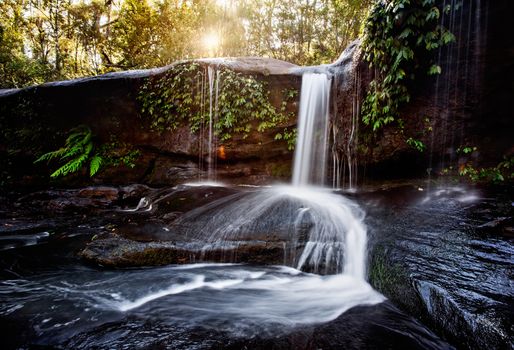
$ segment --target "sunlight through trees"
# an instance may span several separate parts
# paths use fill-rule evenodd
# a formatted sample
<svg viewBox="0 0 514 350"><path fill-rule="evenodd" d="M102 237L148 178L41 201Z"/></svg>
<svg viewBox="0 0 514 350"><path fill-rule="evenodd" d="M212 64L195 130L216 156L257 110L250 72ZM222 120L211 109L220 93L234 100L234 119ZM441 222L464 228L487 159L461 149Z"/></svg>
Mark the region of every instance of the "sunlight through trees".
<svg viewBox="0 0 514 350"><path fill-rule="evenodd" d="M316 64L334 61L347 44L357 36L372 0L134 0L5 0L0 2L0 88L20 87L41 82L101 74L112 71L162 66L177 60L210 56L260 56L277 58L299 64Z"/></svg>

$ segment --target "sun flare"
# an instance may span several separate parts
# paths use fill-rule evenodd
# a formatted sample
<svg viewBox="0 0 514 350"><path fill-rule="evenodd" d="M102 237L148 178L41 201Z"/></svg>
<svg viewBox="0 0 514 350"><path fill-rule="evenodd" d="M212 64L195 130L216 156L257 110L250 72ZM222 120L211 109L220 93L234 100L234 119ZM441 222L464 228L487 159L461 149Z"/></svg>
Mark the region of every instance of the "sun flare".
<svg viewBox="0 0 514 350"><path fill-rule="evenodd" d="M202 41L205 48L210 55L214 54L218 48L220 44L220 39L219 37L216 33L212 32L207 34L203 37Z"/></svg>

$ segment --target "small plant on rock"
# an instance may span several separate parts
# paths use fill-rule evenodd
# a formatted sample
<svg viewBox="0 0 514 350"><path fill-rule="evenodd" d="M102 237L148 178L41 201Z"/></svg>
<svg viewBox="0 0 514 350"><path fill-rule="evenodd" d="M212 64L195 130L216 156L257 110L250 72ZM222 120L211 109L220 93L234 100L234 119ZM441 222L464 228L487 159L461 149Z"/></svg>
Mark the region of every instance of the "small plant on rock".
<svg viewBox="0 0 514 350"><path fill-rule="evenodd" d="M34 163L45 161L49 162L53 161L57 161L63 164L49 176L53 178L65 177L70 174L75 173L87 166L91 178L104 166L111 165L115 166L124 164L130 167L135 167L135 161L139 155L139 151L133 149L133 147L124 143L120 143L113 135L110 142L99 146L95 145L94 139L91 129L85 125L80 125L70 130L64 146L57 150L46 153L40 156Z"/></svg>

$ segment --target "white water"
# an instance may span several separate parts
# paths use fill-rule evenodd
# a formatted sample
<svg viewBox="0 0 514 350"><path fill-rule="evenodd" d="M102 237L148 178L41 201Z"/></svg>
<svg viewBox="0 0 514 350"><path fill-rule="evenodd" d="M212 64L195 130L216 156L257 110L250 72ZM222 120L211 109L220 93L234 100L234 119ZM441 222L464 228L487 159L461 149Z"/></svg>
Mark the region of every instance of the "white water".
<svg viewBox="0 0 514 350"><path fill-rule="evenodd" d="M213 130L215 119L217 118L218 108L218 101L219 79L219 72L212 67L208 65L208 69L209 99L209 114L208 157L208 181L215 181L215 171L216 151L214 143L214 135Z"/></svg>
<svg viewBox="0 0 514 350"><path fill-rule="evenodd" d="M323 183L325 171L328 95L329 81L325 75L310 74L303 78L307 85L302 91L301 106L303 120L299 124L301 149L295 160L295 186L278 186L236 192L184 214L168 228L204 243L204 247L230 245L251 241L284 244L284 264L297 267L256 266L221 264L200 264L114 271L83 268L60 269L53 273L35 275L26 280L22 279L0 283L0 315L28 315L39 332L66 339L90 327L110 322L125 314L132 315L133 319L154 320L167 324L194 329L199 327L228 332L249 338L256 336L275 335L302 324L314 324L331 321L349 309L359 305L370 305L382 302L384 298L366 282L366 229L363 223L364 212L351 200L320 187L309 187L308 183ZM170 193L160 192L160 197L153 200L144 197L133 211L151 211L170 198ZM325 276L304 273L300 270L338 274ZM175 188L179 192L194 184ZM73 315L71 322L68 315Z"/></svg>
<svg viewBox="0 0 514 350"><path fill-rule="evenodd" d="M298 137L296 145L293 173L293 186L304 186L310 184L323 185L325 178L327 147L330 91L331 80L325 74L309 73L305 73L302 78L302 82L300 106L298 125Z"/></svg>
<svg viewBox="0 0 514 350"><path fill-rule="evenodd" d="M179 228L184 235L206 242L205 249L226 244L227 248L238 242L253 240L262 240L280 242L285 242L284 263L315 272L328 272L345 273L361 280L365 280L366 236L366 229L363 223L364 213L355 203L326 189L321 188L285 186L275 186L270 188L249 192L237 193L193 210L185 214L175 222L175 229ZM298 245L306 247L297 257L296 252Z"/></svg>
<svg viewBox="0 0 514 350"><path fill-rule="evenodd" d="M310 187L311 184L322 184L325 177L328 129L330 80L326 74L314 74L310 73L303 76L301 93L298 138L294 164L293 186L277 186L252 192L238 193L218 200L188 212L175 222L175 228L181 231L184 235L206 243L204 250L226 246L228 251L241 242L259 240L284 245L284 253L283 262L298 268L319 273L336 272L351 276L364 281L366 272L365 266L367 238L363 220L364 214L356 204L342 196L332 193L328 190L320 187ZM302 253L297 255L298 247L303 247Z"/></svg>
<svg viewBox="0 0 514 350"><path fill-rule="evenodd" d="M194 264L188 265L114 271L102 271L86 268L62 268L57 271L32 276L28 279L21 279L0 282L0 316L21 317L27 315L40 333L67 339L72 335L101 324L117 320L120 314L128 314L144 320L194 328L199 326L247 337L279 334L297 325L327 322L337 318L340 314L357 305L370 305L382 302L385 298L372 289L365 281L346 275L321 276L303 273L295 269L282 266L254 266L219 264Z"/></svg>

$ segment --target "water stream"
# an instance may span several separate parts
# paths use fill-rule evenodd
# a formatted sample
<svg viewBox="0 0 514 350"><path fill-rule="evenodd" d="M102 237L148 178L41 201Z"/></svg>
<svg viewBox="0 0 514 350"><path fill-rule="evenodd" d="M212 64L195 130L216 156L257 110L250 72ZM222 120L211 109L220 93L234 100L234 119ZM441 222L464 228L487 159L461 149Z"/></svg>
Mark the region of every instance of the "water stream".
<svg viewBox="0 0 514 350"><path fill-rule="evenodd" d="M340 319L345 311L358 307L359 312L348 315L340 329L348 329L344 342L352 349L373 342L375 331L361 335L363 329L378 329L384 339L413 348L445 348L449 347L419 324L385 302L385 298L366 282L367 236L363 211L358 204L342 195L314 185L322 185L325 175L328 126L329 80L326 74L304 74L300 107L299 134L292 185L229 191L221 187L190 186L197 199L191 203L182 188L173 189L174 199L163 190L158 190L154 199L145 196L135 208L102 213L95 230L106 230L109 226L100 220L113 220L117 217L136 228L159 214L159 206L178 201L184 213L165 212L161 224L163 235L170 233L198 244L205 253L214 246L233 245L239 242L262 242L265 246L275 241L285 242L283 266L261 266L208 263L149 268L110 270L87 267L74 258L50 260L54 264L29 274L14 272L17 277L0 280L0 326L13 334L8 340L8 348L30 345L55 345L66 348L92 348L151 347L208 349L217 344L220 349L235 342L234 348L242 348L255 339L272 339L280 345L280 339L298 334L316 334L311 327L318 327L323 334L334 334L320 326ZM212 129L214 72L209 69L210 103L210 133ZM310 340L319 347L330 348L323 339ZM208 199L215 191L220 191L221 197ZM66 247L64 256L75 251ZM140 215L144 222L133 222ZM323 276L316 273L330 273Z"/></svg>
<svg viewBox="0 0 514 350"><path fill-rule="evenodd" d="M326 74L316 73L304 73L302 80L301 96L298 123L298 137L295 149L295 154L293 170L293 178L292 182L293 186L304 186L310 184L323 185L325 180L328 135L329 113L330 89L331 81Z"/></svg>
<svg viewBox="0 0 514 350"><path fill-rule="evenodd" d="M214 128L214 123L216 122L218 114L218 106L219 84L219 71L211 66L208 66L207 70L209 90L209 112L208 135L208 157L207 155L208 168L207 181L216 181L216 146Z"/></svg>

